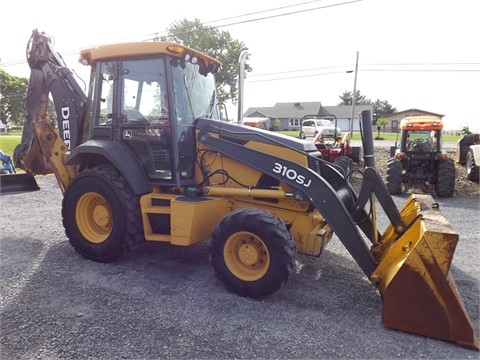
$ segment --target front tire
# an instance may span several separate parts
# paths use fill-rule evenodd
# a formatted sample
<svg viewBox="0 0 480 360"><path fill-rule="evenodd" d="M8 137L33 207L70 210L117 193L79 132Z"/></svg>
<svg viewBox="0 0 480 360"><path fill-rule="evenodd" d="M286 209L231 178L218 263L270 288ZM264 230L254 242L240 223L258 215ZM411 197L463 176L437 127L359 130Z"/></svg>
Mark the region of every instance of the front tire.
<svg viewBox="0 0 480 360"><path fill-rule="evenodd" d="M446 159L438 162L437 173L437 180L435 186L435 191L439 197L450 197L453 195L455 186L455 162L451 159Z"/></svg>
<svg viewBox="0 0 480 360"><path fill-rule="evenodd" d="M472 149L470 149L467 154L466 157L466 165L467 179L478 182L479 180L479 176L480 166L475 163L474 154Z"/></svg>
<svg viewBox="0 0 480 360"><path fill-rule="evenodd" d="M390 194L395 195L402 195L402 182L403 170L401 161L397 159L390 159L388 162L387 169L386 186Z"/></svg>
<svg viewBox="0 0 480 360"><path fill-rule="evenodd" d="M246 208L234 211L225 216L213 231L210 246L210 260L217 278L221 280L227 289L234 292L243 297L260 298L269 295L279 289L287 280L293 268L295 260L295 252L293 238L283 222L268 211L251 208Z"/></svg>
<svg viewBox="0 0 480 360"><path fill-rule="evenodd" d="M139 196L135 195L123 176L114 168L107 166L100 166L83 172L76 176L66 189L62 205L62 215L65 232L75 250L84 257L98 262L111 262L130 252L137 250L144 239L139 200Z"/></svg>

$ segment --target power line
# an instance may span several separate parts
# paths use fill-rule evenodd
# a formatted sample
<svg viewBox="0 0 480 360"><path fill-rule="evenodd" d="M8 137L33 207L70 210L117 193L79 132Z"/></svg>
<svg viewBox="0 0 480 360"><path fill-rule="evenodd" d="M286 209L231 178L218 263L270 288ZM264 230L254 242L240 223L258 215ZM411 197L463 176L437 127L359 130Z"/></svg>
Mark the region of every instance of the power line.
<svg viewBox="0 0 480 360"><path fill-rule="evenodd" d="M267 76L274 75L284 74L301 72L321 70L339 68L345 68L351 65L337 65L335 66L331 66L315 68L303 69L291 70L275 72L268 73L254 74L249 74L249 77Z"/></svg>
<svg viewBox="0 0 480 360"><path fill-rule="evenodd" d="M272 78L268 79L253 80L251 81L247 78L245 81L249 83L265 82L272 81L287 80L292 79L296 79L310 77L321 76L335 74L342 74L346 72L344 71L333 71L335 72L330 72L313 74L309 74L297 76L285 77Z"/></svg>
<svg viewBox="0 0 480 360"><path fill-rule="evenodd" d="M276 75L287 74L295 72L308 71L306 70L295 70L291 71L261 74L249 75L245 81L249 83L267 82L272 81L287 80L303 78L320 76L336 74L343 74L347 72L345 70L341 71L326 72L318 73L308 74L297 76L288 76L272 78L250 80L251 77L259 77L272 75ZM480 72L480 69L359 69L358 72L426 72L424 73L433 72Z"/></svg>
<svg viewBox="0 0 480 360"><path fill-rule="evenodd" d="M251 19L220 25L215 26L212 28L217 28L235 25L241 24L258 21L266 20L280 17L285 16L297 14L305 12L323 9L355 3L365 1L363 0L350 0L352 1L347 1L339 3L332 4L311 8L294 11L285 13L272 15ZM237 17L243 17L243 15L241 15ZM192 31L189 31L184 33L189 33ZM276 10L277 9L273 9L269 11ZM290 6L295 6L294 4ZM180 35L179 33L175 35Z"/></svg>
<svg viewBox="0 0 480 360"><path fill-rule="evenodd" d="M352 0L348 1L305 9L267 16L251 19L233 22L226 24L207 27L205 30L216 29L223 27L235 25L244 24L252 22L266 20L271 19L283 16L293 15L309 11L324 9L332 7L346 5L358 2L365 1L363 0ZM214 20L206 23L216 23L221 21L241 18L247 16L259 14L283 9L298 6L325 0L316 0L297 4L284 6L276 8L258 11L241 15L238 15L218 20ZM187 30L183 31L180 28L174 35L176 36L189 34L197 30ZM160 33L151 33L146 36L155 36L147 40L152 40L158 37L158 34L166 34L166 32L164 31Z"/></svg>
<svg viewBox="0 0 480 360"><path fill-rule="evenodd" d="M367 72L480 72L480 69L363 69L360 71Z"/></svg>
<svg viewBox="0 0 480 360"><path fill-rule="evenodd" d="M456 62L452 63L444 62L416 62L412 63L367 63L362 65L373 66L425 66L437 66L456 65L480 65L480 63L474 62Z"/></svg>
<svg viewBox="0 0 480 360"><path fill-rule="evenodd" d="M247 16L255 15L263 13L268 12L284 9L294 7L300 6L304 5L321 1L325 1L323 0L313 0L307 2L290 5L269 9L253 12L235 16L224 18L203 23L205 24L214 23L223 21L228 20L230 20Z"/></svg>
<svg viewBox="0 0 480 360"><path fill-rule="evenodd" d="M283 16L293 15L295 14L322 9L350 4L365 1L363 0L352 0L348 1L300 10L251 19L239 21L221 25L208 27L207 29L217 28L242 24L252 22L266 20ZM215 23L227 20L235 19L258 14L294 7L325 0L313 0L306 2L269 9L254 12L211 21L206 23ZM159 34L167 34L163 30L162 32L150 33L143 36L138 36L134 38L143 38L147 41L157 38ZM1 65L2 67L18 65L26 63L26 60L16 60ZM65 52L62 56L68 56L77 54L79 50L73 50L70 52ZM188 31L176 33L175 35L181 35L190 33L197 30L191 30L193 31ZM99 46L97 45L92 45L92 47Z"/></svg>
<svg viewBox="0 0 480 360"><path fill-rule="evenodd" d="M343 2L289 12L251 19L210 27L211 28L216 28L245 23L265 20L278 17L285 16L337 6L346 5L364 0L352 0ZM479 63L462 62L454 63L380 63L362 64L365 66L447 66L480 65ZM480 71L476 69L361 69L358 71L395 72L405 71L418 72L452 72L456 71L463 72L471 72ZM213 23L255 15L264 13L318 2L323 0L314 0L306 2L258 11L220 19L211 21L206 23ZM321 70L332 68L337 68L346 67L350 65L339 65L319 68L291 70L271 73L257 74L251 74L250 77L256 77L276 75ZM270 79L248 81L251 82L257 82L274 81L288 79L327 75L330 74L343 73L344 71L310 74L293 77L282 77ZM25 60L19 60L1 64L2 67L22 64L26 62ZM65 56L77 54L73 51L70 53L66 53ZM182 33L178 33L177 35L189 33L192 31Z"/></svg>

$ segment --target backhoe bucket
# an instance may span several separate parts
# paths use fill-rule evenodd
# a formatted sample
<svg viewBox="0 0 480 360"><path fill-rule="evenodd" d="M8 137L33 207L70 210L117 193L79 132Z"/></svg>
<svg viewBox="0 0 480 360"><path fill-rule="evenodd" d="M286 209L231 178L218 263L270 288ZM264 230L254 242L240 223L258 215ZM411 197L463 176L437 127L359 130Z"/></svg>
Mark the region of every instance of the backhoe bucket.
<svg viewBox="0 0 480 360"><path fill-rule="evenodd" d="M0 194L4 194L18 192L24 192L35 191L40 189L34 177L25 173L5 174L0 175Z"/></svg>
<svg viewBox="0 0 480 360"><path fill-rule="evenodd" d="M388 327L412 333L454 342L465 347L478 350L480 345L474 328L458 292L454 281L449 272L458 237L429 195L411 195L401 212L402 219L407 226L407 230L400 236L395 233L392 226L388 227L378 245L374 246L379 261L371 279L377 286L383 298L383 324Z"/></svg>

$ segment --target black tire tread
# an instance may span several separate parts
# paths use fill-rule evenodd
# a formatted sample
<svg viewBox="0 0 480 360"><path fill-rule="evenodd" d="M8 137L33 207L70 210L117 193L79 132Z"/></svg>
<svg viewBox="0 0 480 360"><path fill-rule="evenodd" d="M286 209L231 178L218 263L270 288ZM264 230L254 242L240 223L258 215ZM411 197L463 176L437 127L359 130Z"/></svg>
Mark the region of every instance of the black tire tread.
<svg viewBox="0 0 480 360"><path fill-rule="evenodd" d="M286 282L294 267L296 253L292 235L283 222L268 211L255 208L245 208L228 213L213 230L210 246L210 261L216 276L223 283L227 290L232 291L243 297L259 298L267 296L276 291ZM225 264L223 253L224 243L229 236L238 231L250 231L260 237L267 245L270 255L270 267L265 276L257 281L247 282L237 278L230 272Z"/></svg>
<svg viewBox="0 0 480 360"><path fill-rule="evenodd" d="M466 163L467 179L473 181L479 181L479 176L480 164L476 164L473 151L474 150L470 149L469 150L466 156Z"/></svg>
<svg viewBox="0 0 480 360"><path fill-rule="evenodd" d="M397 159L393 158L388 160L387 167L386 186L390 194L394 195L398 195L402 194L402 182L403 170L401 161Z"/></svg>
<svg viewBox="0 0 480 360"><path fill-rule="evenodd" d="M124 232L117 249L108 254L99 257L92 254L86 253L78 248L72 240L73 232L71 229L72 224L67 223L65 212L67 207L67 200L68 196L64 196L62 203L62 220L66 235L75 250L85 257L92 260L102 262L111 262L116 260L121 257L138 250L144 241L143 225L141 216L139 196L134 194L131 188L124 177L114 168L108 165L103 165L86 170L77 176L67 188L65 195L80 177L93 176L100 177L112 185L122 204L125 222L124 225Z"/></svg>
<svg viewBox="0 0 480 360"><path fill-rule="evenodd" d="M440 161L437 166L437 180L435 185L435 189L436 193L439 197L450 197L453 195L455 187L455 164L453 159L447 159Z"/></svg>

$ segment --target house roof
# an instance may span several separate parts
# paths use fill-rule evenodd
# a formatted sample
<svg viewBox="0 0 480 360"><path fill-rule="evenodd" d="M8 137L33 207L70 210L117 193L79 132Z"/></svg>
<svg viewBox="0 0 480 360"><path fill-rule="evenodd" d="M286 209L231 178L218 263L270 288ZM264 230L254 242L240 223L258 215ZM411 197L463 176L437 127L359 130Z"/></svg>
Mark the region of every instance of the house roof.
<svg viewBox="0 0 480 360"><path fill-rule="evenodd" d="M332 106L322 106L321 102L286 102L282 103L277 103L272 107L254 107L248 108L243 117L267 117L272 119L283 118L295 118L299 119L306 115L323 115L332 114L339 118L350 118L351 116L352 107L348 105ZM354 110L356 114L364 110L372 110L372 105L356 105Z"/></svg>
<svg viewBox="0 0 480 360"><path fill-rule="evenodd" d="M333 114L338 118L346 118L350 119L352 115L352 106L350 105L340 105L338 106L325 106L325 108L329 113ZM365 110L373 110L373 106L371 105L355 105L354 110L354 111L355 112L354 117L359 115L357 114Z"/></svg>
<svg viewBox="0 0 480 360"><path fill-rule="evenodd" d="M404 114L415 112L421 112L427 115L431 115L436 116L441 118L445 116L445 115L440 114L432 112L419 109L415 108L410 108L412 109L409 109L401 111L391 114L384 116L387 118L391 116L397 116L400 114Z"/></svg>
<svg viewBox="0 0 480 360"><path fill-rule="evenodd" d="M322 114L326 113L322 106L320 102L287 102L283 103L277 103L272 107L254 107L250 108L246 111L244 115L245 117L256 116L263 116L271 118L301 118L306 115L313 115Z"/></svg>

